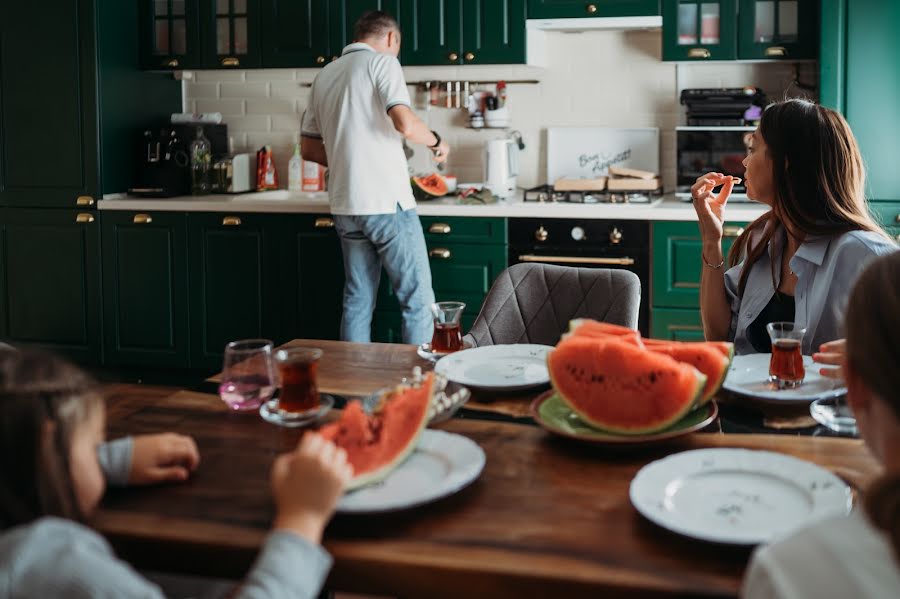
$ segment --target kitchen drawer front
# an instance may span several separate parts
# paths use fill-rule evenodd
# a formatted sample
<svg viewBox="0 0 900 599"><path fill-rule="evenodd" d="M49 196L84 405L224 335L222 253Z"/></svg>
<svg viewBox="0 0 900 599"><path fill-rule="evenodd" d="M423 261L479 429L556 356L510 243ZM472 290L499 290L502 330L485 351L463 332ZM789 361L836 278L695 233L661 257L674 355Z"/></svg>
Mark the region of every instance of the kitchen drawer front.
<svg viewBox="0 0 900 599"><path fill-rule="evenodd" d="M398 311L376 311L373 317L372 334L372 341L384 343L402 343L402 314ZM464 314L462 318L462 330L464 333L469 331L476 317L474 314Z"/></svg>
<svg viewBox="0 0 900 599"><path fill-rule="evenodd" d="M451 217L420 217L427 242L431 245L437 243L442 245L450 243L507 244L507 227L505 218Z"/></svg>
<svg viewBox="0 0 900 599"><path fill-rule="evenodd" d="M875 215L876 219L885 229L890 231L891 229L900 228L900 202L886 202L874 201L869 203L869 209Z"/></svg>
<svg viewBox="0 0 900 599"><path fill-rule="evenodd" d="M657 222L653 224L652 241L653 262L652 283L652 306L657 307L670 307L699 308L699 293L702 264L702 244L698 224L694 222ZM746 223L726 223L726 237L723 241L723 250L726 256L731 245Z"/></svg>
<svg viewBox="0 0 900 599"><path fill-rule="evenodd" d="M667 309L653 308L651 315L651 338L679 341L705 341L701 318L699 309Z"/></svg>

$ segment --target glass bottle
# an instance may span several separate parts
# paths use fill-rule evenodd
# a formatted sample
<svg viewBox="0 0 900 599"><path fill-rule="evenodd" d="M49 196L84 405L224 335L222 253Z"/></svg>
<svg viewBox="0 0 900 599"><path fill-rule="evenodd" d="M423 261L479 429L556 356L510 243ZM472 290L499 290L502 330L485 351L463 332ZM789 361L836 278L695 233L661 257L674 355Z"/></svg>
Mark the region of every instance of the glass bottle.
<svg viewBox="0 0 900 599"><path fill-rule="evenodd" d="M190 145L192 188L192 194L197 195L209 194L210 189L210 180L211 148L209 140L205 136L202 127L196 127L196 136Z"/></svg>

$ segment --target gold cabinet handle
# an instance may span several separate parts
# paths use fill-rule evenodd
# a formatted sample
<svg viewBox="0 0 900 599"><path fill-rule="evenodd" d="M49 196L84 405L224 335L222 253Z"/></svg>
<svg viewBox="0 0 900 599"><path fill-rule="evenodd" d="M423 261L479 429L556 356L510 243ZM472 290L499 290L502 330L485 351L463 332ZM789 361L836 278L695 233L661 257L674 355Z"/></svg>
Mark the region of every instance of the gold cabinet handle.
<svg viewBox="0 0 900 599"><path fill-rule="evenodd" d="M326 58L323 56L318 56L316 59L316 63L320 65L325 63L326 62Z"/></svg>
<svg viewBox="0 0 900 599"><path fill-rule="evenodd" d="M446 248L436 248L429 251L429 256L433 258L447 259L451 259L451 251Z"/></svg>
<svg viewBox="0 0 900 599"><path fill-rule="evenodd" d="M590 14L595 14L598 10L596 5L594 4L588 4L586 7L586 11Z"/></svg>
<svg viewBox="0 0 900 599"><path fill-rule="evenodd" d="M629 266L634 264L635 260L629 257L615 258L586 257L568 256L551 256L529 255L521 255L517 258L522 262L578 264L607 265L614 265Z"/></svg>
<svg viewBox="0 0 900 599"><path fill-rule="evenodd" d="M76 217L75 222L80 224L93 223L95 219L93 215L88 213L79 213Z"/></svg>
<svg viewBox="0 0 900 599"><path fill-rule="evenodd" d="M179 62L178 59L173 58L165 62L164 65L165 66L169 67L174 68L179 66Z"/></svg>
<svg viewBox="0 0 900 599"><path fill-rule="evenodd" d="M534 236L537 241L542 242L546 241L549 236L549 232L541 225L535 232Z"/></svg>
<svg viewBox="0 0 900 599"><path fill-rule="evenodd" d="M765 51L765 55L768 57L784 57L788 55L787 49L782 46L770 46Z"/></svg>
<svg viewBox="0 0 900 599"><path fill-rule="evenodd" d="M728 238L736 238L740 236L744 232L744 228L739 226L726 226L723 230L723 237Z"/></svg>
<svg viewBox="0 0 900 599"><path fill-rule="evenodd" d="M78 196L76 199L76 206L90 206L94 205L95 201L93 197L87 196Z"/></svg>
<svg viewBox="0 0 900 599"><path fill-rule="evenodd" d="M221 60L221 65L228 67L236 67L240 65L240 60L235 57L226 57Z"/></svg>
<svg viewBox="0 0 900 599"><path fill-rule="evenodd" d="M451 226L446 223L434 223L429 226L428 232L431 234L451 234Z"/></svg>
<svg viewBox="0 0 900 599"><path fill-rule="evenodd" d="M448 56L449 61L452 62L457 62L459 58L459 54L455 52L451 52Z"/></svg>
<svg viewBox="0 0 900 599"><path fill-rule="evenodd" d="M471 52L467 52L464 56L465 60L470 62L474 60L475 59L475 55Z"/></svg>
<svg viewBox="0 0 900 599"><path fill-rule="evenodd" d="M241 226L242 222L241 218L236 216L227 216L223 218L222 223L223 226Z"/></svg>
<svg viewBox="0 0 900 599"><path fill-rule="evenodd" d="M688 52L688 58L694 58L707 59L711 57L711 53L708 49L704 48L691 48Z"/></svg>
<svg viewBox="0 0 900 599"><path fill-rule="evenodd" d="M133 218L133 224L148 224L152 223L152 216L148 214L136 214Z"/></svg>
<svg viewBox="0 0 900 599"><path fill-rule="evenodd" d="M315 228L334 228L334 222L332 218L316 218L314 225Z"/></svg>

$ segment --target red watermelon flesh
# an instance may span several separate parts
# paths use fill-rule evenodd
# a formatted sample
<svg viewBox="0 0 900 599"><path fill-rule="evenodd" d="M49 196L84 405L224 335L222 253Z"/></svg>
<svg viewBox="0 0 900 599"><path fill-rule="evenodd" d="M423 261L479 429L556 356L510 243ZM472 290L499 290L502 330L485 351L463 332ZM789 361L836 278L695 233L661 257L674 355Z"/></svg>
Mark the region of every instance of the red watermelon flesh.
<svg viewBox="0 0 900 599"><path fill-rule="evenodd" d="M353 478L347 486L347 490L356 488L382 480L408 457L416 447L418 440L428 421L429 410L432 399L434 373L429 373L423 382L417 387L402 386L386 394L374 414L366 414L360 401L350 402L344 410L339 420L322 427L319 433L347 451L348 459L354 470Z"/></svg>
<svg viewBox="0 0 900 599"><path fill-rule="evenodd" d="M666 355L643 350L626 340L583 337L575 336L562 341L548 355L548 368L553 386L563 399L584 421L597 428L624 434L645 434L659 431L675 423L694 407L704 388L706 377L691 365L680 362Z"/></svg>
<svg viewBox="0 0 900 599"><path fill-rule="evenodd" d="M569 332L567 336L575 336L599 338L612 337L619 338L639 347L643 347L643 345L639 331L622 326L589 319L575 319L569 322Z"/></svg>
<svg viewBox="0 0 900 599"><path fill-rule="evenodd" d="M721 341L680 342L662 339L648 339L642 340L647 347L676 344L681 345L705 345L716 349L730 361L734 358L734 346L733 342Z"/></svg>
<svg viewBox="0 0 900 599"><path fill-rule="evenodd" d="M701 405L711 401L720 388L728 372L732 359L722 354L720 348L705 342L672 342L670 343L653 343L647 345L647 349L653 352L667 355L679 361L693 366L707 377L706 383L700 403Z"/></svg>

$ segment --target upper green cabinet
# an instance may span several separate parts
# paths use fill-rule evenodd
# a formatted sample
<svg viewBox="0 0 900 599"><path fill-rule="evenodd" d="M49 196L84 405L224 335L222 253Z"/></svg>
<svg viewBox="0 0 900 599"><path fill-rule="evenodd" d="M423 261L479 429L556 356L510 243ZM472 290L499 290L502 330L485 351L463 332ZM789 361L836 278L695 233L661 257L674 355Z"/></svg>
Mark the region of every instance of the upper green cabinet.
<svg viewBox="0 0 900 599"><path fill-rule="evenodd" d="M401 57L402 63L410 65L438 65L461 64L462 58L461 36L462 30L461 0L401 0L399 19L402 34ZM501 3L506 0L496 0Z"/></svg>
<svg viewBox="0 0 900 599"><path fill-rule="evenodd" d="M261 66L261 60L259 16L259 0L206 0L208 8L205 12L205 30L211 32L206 37L211 40L203 45L206 52L205 64L218 68L251 68Z"/></svg>
<svg viewBox="0 0 900 599"><path fill-rule="evenodd" d="M816 0L741 0L739 14L738 56L743 59L811 59L817 56L819 20L818 12L820 3Z"/></svg>
<svg viewBox="0 0 900 599"><path fill-rule="evenodd" d="M201 37L201 7L198 0L139 0L139 14L141 49L141 63L144 69L159 70L170 70L190 68L199 68L203 66L203 57Z"/></svg>
<svg viewBox="0 0 900 599"><path fill-rule="evenodd" d="M525 0L463 0L463 19L462 56L463 64L481 64L524 63L526 58L525 39Z"/></svg>
<svg viewBox="0 0 900 599"><path fill-rule="evenodd" d="M293 67L297 68L322 66L330 60L331 50L329 19L329 2L325 0L260 0L262 9L262 62L265 67Z"/></svg>
<svg viewBox="0 0 900 599"><path fill-rule="evenodd" d="M670 0L663 3L663 60L733 60L737 58L737 0Z"/></svg>
<svg viewBox="0 0 900 599"><path fill-rule="evenodd" d="M660 0L597 0L593 1L577 0L528 0L528 18L564 18L597 17L648 16L660 14ZM671 3L671 0L663 0L663 4Z"/></svg>
<svg viewBox="0 0 900 599"><path fill-rule="evenodd" d="M330 20L331 38L331 58L336 59L340 54L343 48L353 41L353 29L356 22L365 12L372 10L381 10L397 17L399 13L399 0L330 0L331 14Z"/></svg>
<svg viewBox="0 0 900 599"><path fill-rule="evenodd" d="M663 60L695 61L716 60L799 60L816 58L818 49L818 2L814 0L669 0L663 3Z"/></svg>

